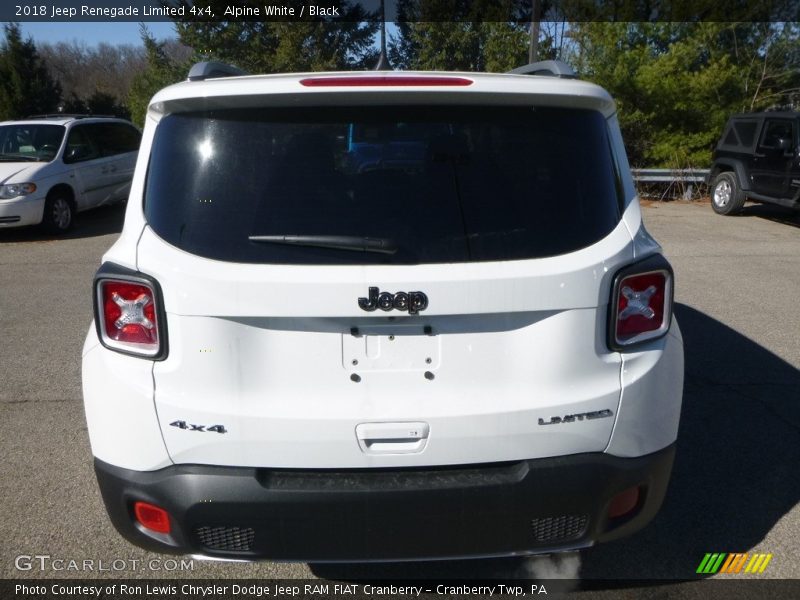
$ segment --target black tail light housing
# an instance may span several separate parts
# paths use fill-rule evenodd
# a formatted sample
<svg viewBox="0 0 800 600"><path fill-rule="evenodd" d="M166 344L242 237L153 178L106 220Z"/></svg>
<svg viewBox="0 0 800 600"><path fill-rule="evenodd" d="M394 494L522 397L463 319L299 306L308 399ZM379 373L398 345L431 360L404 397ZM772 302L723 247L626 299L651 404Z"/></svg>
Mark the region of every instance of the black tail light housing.
<svg viewBox="0 0 800 600"><path fill-rule="evenodd" d="M168 352L166 320L161 289L157 281L152 276L111 263L104 263L95 275L93 286L94 317L98 338L104 347L120 353L152 360L164 360Z"/></svg>
<svg viewBox="0 0 800 600"><path fill-rule="evenodd" d="M622 352L630 351L641 345L664 336L669 330L672 319L674 292L674 275L671 265L662 255L657 254L623 268L616 273L613 282L609 310L607 340L610 349Z"/></svg>

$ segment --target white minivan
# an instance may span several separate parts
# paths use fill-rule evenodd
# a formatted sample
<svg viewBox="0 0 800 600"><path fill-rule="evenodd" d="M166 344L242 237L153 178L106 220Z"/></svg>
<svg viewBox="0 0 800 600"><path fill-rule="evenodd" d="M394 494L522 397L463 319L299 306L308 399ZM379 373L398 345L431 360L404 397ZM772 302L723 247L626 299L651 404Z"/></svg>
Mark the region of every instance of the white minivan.
<svg viewBox="0 0 800 600"><path fill-rule="evenodd" d="M118 531L134 544L157 551L249 560L353 561L508 556L574 550L632 533L651 521L662 503L672 467L682 399L684 347L673 313L673 271L644 226L612 99L601 87L576 79L563 63L536 64L509 74L392 71L235 76L220 64L200 63L187 80L158 92L149 107L122 235L104 257L94 280L94 321L83 347L83 392L96 474L108 513Z"/></svg>
<svg viewBox="0 0 800 600"><path fill-rule="evenodd" d="M141 136L139 130L127 121L115 118L57 114L34 117L25 120L0 122L0 229L41 224L50 233L63 233L73 225L75 212L126 200L129 192Z"/></svg>

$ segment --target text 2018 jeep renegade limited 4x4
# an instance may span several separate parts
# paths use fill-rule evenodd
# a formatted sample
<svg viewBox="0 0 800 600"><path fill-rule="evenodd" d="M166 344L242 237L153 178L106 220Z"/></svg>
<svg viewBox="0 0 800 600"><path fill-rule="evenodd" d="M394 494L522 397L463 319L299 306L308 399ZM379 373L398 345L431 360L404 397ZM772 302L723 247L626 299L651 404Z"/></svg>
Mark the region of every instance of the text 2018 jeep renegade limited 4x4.
<svg viewBox="0 0 800 600"><path fill-rule="evenodd" d="M157 93L149 107L122 235L105 256L94 282L95 320L83 348L83 384L86 415L99 486L112 523L129 541L152 550L227 558L342 561L519 555L577 549L635 532L653 518L663 500L673 460L682 396L683 348L673 311L673 271L644 227L611 98L601 87L572 78L565 64L534 65L520 72L550 69L555 76L396 71L226 77L220 65L199 64L188 80Z"/></svg>

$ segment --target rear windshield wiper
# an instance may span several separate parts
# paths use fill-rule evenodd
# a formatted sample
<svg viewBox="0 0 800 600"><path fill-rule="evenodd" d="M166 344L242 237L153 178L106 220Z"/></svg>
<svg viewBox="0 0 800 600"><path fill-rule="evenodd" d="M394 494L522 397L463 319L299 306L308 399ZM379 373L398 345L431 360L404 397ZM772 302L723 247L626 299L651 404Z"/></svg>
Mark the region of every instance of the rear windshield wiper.
<svg viewBox="0 0 800 600"><path fill-rule="evenodd" d="M392 254L397 253L397 248L393 241L388 239L353 236L327 235L256 235L248 237L249 241L313 247L328 248L375 253Z"/></svg>

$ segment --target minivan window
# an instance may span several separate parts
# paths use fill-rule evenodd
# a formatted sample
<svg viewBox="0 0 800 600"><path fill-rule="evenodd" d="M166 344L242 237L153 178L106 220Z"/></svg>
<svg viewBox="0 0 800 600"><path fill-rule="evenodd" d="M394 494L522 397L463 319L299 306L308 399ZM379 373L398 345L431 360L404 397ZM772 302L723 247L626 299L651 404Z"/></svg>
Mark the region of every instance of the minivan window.
<svg viewBox="0 0 800 600"><path fill-rule="evenodd" d="M102 156L112 156L125 153L138 151L140 140L140 133L134 127L121 123L99 123L90 125L90 132L99 147Z"/></svg>
<svg viewBox="0 0 800 600"><path fill-rule="evenodd" d="M167 115L159 122L152 148L145 195L145 215L153 230L167 242L200 256L234 262L278 264L410 264L527 259L551 256L579 250L604 238L619 223L619 200L605 118L597 111L558 108L483 106L375 106L220 110Z"/></svg>
<svg viewBox="0 0 800 600"><path fill-rule="evenodd" d="M69 133L67 140L67 145L64 154L64 162L69 164L89 160L95 159L99 157L99 150L95 141L89 132L89 125L80 125L72 128Z"/></svg>

